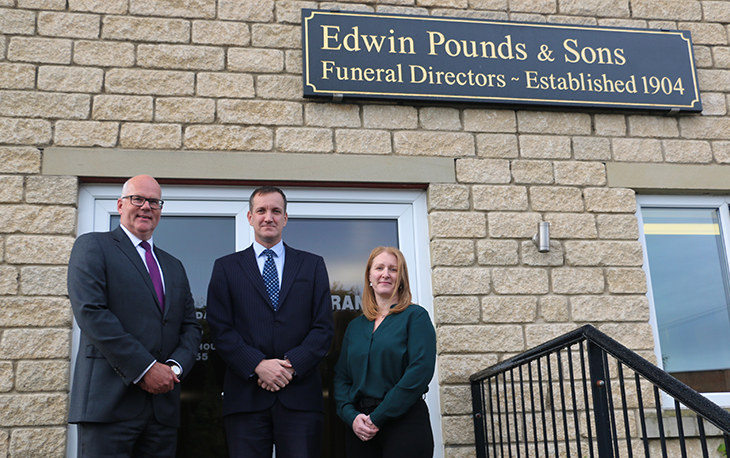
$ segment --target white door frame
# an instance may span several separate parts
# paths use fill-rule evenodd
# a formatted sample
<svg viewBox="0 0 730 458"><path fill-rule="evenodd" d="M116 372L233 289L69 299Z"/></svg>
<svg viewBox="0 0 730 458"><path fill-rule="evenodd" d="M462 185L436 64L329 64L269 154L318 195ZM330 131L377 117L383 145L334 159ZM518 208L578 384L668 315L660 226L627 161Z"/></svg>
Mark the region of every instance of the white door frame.
<svg viewBox="0 0 730 458"><path fill-rule="evenodd" d="M413 300L426 309L435 324L434 317L429 246L427 205L425 191L417 190L282 187L287 196L289 216L294 218L371 219L397 219L399 245L409 267ZM208 216L234 216L236 220L236 250L241 250L249 246L253 239L253 230L247 222L248 199L254 187L210 186L189 186L167 185L163 187L163 215ZM95 231L108 231L110 227L110 217L117 214L116 202L121 192L121 185L89 184L80 186L77 235ZM435 445L434 458L442 458L444 452L441 425L441 413L437 367L425 399L430 411ZM77 457L77 435L75 425L69 425L68 448L68 457ZM79 330L74 320L71 369L72 377L78 348Z"/></svg>
<svg viewBox="0 0 730 458"><path fill-rule="evenodd" d="M660 344L650 269L648 260L642 213L642 207L689 208L717 208L719 212L721 231L726 250L730 252L730 214L728 205L730 201L730 197L722 196L682 196L660 195L637 195L637 215L639 230L639 237L644 254L643 268L647 279L647 296L650 307L650 317L649 322L653 330L654 344L654 351L658 367L663 369L663 363ZM701 393L707 398L722 407L730 407L730 393ZM673 409L673 399L662 391L662 405ZM727 256L728 264L728 270L730 273L730 256Z"/></svg>

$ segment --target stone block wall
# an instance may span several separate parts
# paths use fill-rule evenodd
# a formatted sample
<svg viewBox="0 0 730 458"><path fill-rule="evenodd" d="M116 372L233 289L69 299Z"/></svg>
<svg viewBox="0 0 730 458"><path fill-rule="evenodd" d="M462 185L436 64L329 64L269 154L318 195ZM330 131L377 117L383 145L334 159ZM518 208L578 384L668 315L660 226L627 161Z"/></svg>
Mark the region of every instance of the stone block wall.
<svg viewBox="0 0 730 458"><path fill-rule="evenodd" d="M66 267L76 228L77 181L75 177L40 176L41 153L36 147L3 145L0 151L0 356L0 456L36 456L63 457L65 453L69 382L72 314L66 292Z"/></svg>
<svg viewBox="0 0 730 458"><path fill-rule="evenodd" d="M0 0L0 456L64 456L72 316L65 289L66 264L76 229L77 178L42 175L43 148L50 146L156 150L194 150L359 155L440 156L455 158L456 183L432 183L427 187L433 291L437 324L442 412L443 437L446 457L474 456L468 375L588 322L650 358L653 344L633 190L607 187L606 162L662 162L727 167L730 162L730 117L727 112L730 89L729 2L689 0L351 0L332 2L280 0ZM642 28L691 29L705 111L701 115L676 117L608 112L531 111L475 105L431 106L369 102L336 104L302 99L300 8L336 8L343 10ZM529 242L539 221L552 222L552 251L543 255Z"/></svg>

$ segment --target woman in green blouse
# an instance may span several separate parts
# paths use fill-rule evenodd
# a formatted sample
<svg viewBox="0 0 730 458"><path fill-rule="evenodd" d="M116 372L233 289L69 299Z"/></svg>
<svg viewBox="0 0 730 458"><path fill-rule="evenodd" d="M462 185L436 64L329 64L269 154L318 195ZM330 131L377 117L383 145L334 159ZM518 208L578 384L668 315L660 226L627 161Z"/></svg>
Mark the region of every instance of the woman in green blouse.
<svg viewBox="0 0 730 458"><path fill-rule="evenodd" d="M363 315L350 322L344 337L340 356L335 369L334 392L338 414L347 425L346 448L348 458L367 457L423 458L433 456L434 445L428 410L423 398L434 372L436 353L436 341L435 332L428 314L421 306L412 303L406 264L403 255L398 249L390 247L377 247L370 254L365 273L365 285L362 301Z"/></svg>

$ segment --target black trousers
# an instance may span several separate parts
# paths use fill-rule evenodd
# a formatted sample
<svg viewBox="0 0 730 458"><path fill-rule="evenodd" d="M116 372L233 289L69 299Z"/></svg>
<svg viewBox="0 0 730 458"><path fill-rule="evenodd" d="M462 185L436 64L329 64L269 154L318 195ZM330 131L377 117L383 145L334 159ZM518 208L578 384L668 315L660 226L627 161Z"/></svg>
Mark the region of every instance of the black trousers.
<svg viewBox="0 0 730 458"><path fill-rule="evenodd" d="M351 425L348 425L346 436L346 450L348 458L432 458L434 449L434 443L429 414L425 401L421 399L417 402L403 415L386 423L370 441L363 441L354 434Z"/></svg>
<svg viewBox="0 0 730 458"><path fill-rule="evenodd" d="M272 448L276 446L276 457L281 458L321 458L321 453L324 418L323 412L300 411L286 408L278 399L270 408L257 412L245 412L228 415L224 417L230 458L272 458Z"/></svg>

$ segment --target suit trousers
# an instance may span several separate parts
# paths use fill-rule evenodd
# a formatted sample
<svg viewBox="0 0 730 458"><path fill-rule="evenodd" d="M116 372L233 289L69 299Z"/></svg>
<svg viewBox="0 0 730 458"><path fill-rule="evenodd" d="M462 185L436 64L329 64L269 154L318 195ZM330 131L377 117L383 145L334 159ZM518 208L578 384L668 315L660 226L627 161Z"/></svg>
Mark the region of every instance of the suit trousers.
<svg viewBox="0 0 730 458"><path fill-rule="evenodd" d="M155 417L151 399L153 395L148 393L142 413L135 418L126 421L107 423L83 422L78 424L80 458L175 458L177 443L177 428L164 425L158 422Z"/></svg>
<svg viewBox="0 0 730 458"><path fill-rule="evenodd" d="M229 452L229 457L234 458L272 458L272 446L276 445L276 458L321 458L322 439L324 427L324 414L320 412L305 411L290 409L286 407L277 399L271 407L262 411L254 412L242 412L224 416Z"/></svg>
<svg viewBox="0 0 730 458"><path fill-rule="evenodd" d="M405 414L386 423L370 441L363 441L355 435L352 429L352 425L348 425L345 439L347 458L432 458L434 449L434 444L428 409L424 400L420 398Z"/></svg>

